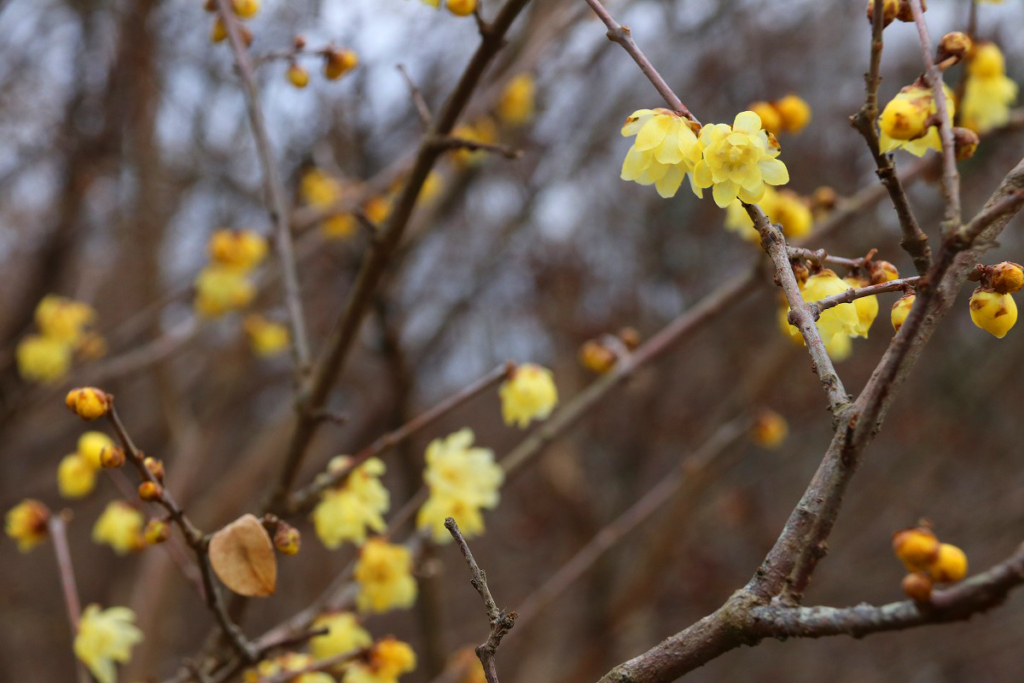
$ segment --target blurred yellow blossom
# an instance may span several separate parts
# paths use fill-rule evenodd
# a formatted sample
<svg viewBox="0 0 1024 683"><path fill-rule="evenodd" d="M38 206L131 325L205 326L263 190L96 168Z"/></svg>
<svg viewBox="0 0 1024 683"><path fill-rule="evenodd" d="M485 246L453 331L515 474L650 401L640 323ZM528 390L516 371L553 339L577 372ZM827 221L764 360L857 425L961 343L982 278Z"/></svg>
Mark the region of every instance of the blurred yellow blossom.
<svg viewBox="0 0 1024 683"><path fill-rule="evenodd" d="M380 533L387 527L382 515L388 511L390 501L388 492L378 479L387 469L379 458L370 458L348 475L340 487L325 490L311 515L316 533L327 548L335 549L347 540L360 545L365 541L369 531ZM329 471L348 467L348 459L343 457L332 460Z"/></svg>
<svg viewBox="0 0 1024 683"><path fill-rule="evenodd" d="M19 373L25 380L43 383L54 383L65 377L70 369L72 358L72 349L67 343L60 340L38 335L28 335L20 340L16 349L16 359Z"/></svg>
<svg viewBox="0 0 1024 683"><path fill-rule="evenodd" d="M782 128L789 132L798 133L809 124L812 116L810 105L800 96L792 93L772 103L780 116Z"/></svg>
<svg viewBox="0 0 1024 683"><path fill-rule="evenodd" d="M675 196L685 176L690 173L692 190L699 195L700 191L694 183L693 171L701 158L701 150L691 121L669 110L660 108L637 110L629 116L621 130L624 137L636 137L624 160L620 176L623 180L636 182L644 186L654 184L660 196L667 198Z"/></svg>
<svg viewBox="0 0 1024 683"><path fill-rule="evenodd" d="M352 236L355 233L358 226L358 221L354 215L348 213L344 213L325 218L321 223L321 232L326 239L345 239Z"/></svg>
<svg viewBox="0 0 1024 683"><path fill-rule="evenodd" d="M344 50L328 50L324 56L324 76L330 80L336 80L355 68L359 62L358 54L349 49Z"/></svg>
<svg viewBox="0 0 1024 683"><path fill-rule="evenodd" d="M748 109L758 115L761 120L763 129L768 132L774 134L778 134L782 129L783 124L781 115L773 103L765 101L757 101L748 105Z"/></svg>
<svg viewBox="0 0 1024 683"><path fill-rule="evenodd" d="M61 496L71 499L76 499L86 496L95 488L97 468L85 457L76 452L66 456L61 460L57 471L58 489Z"/></svg>
<svg viewBox="0 0 1024 683"><path fill-rule="evenodd" d="M363 212L373 225L379 226L388 218L391 212L392 199L382 196L376 196L371 198L363 205Z"/></svg>
<svg viewBox="0 0 1024 683"><path fill-rule="evenodd" d="M287 349L289 344L290 336L288 328L280 323L269 321L262 316L253 314L246 316L243 325L253 351L258 355L266 357L275 355Z"/></svg>
<svg viewBox="0 0 1024 683"><path fill-rule="evenodd" d="M77 345L86 329L95 319L96 315L95 310L89 305L56 295L47 295L39 303L35 311L35 322L42 335L50 339L62 341L72 346Z"/></svg>
<svg viewBox="0 0 1024 683"><path fill-rule="evenodd" d="M967 76L961 108L964 126L978 133L983 133L1008 123L1010 115L1010 107L1017 98L1018 90L1017 84L1005 75L1005 61L999 48L993 43L979 43L970 54L967 64Z"/></svg>
<svg viewBox="0 0 1024 683"><path fill-rule="evenodd" d="M521 73L512 78L506 86L499 100L497 107L497 114L500 121L504 124L511 127L518 127L530 122L534 118L536 85L533 76L528 73Z"/></svg>
<svg viewBox="0 0 1024 683"><path fill-rule="evenodd" d="M259 12L261 4L261 0L232 0L232 7L235 13L242 17L248 18L254 16Z"/></svg>
<svg viewBox="0 0 1024 683"><path fill-rule="evenodd" d="M484 144L495 144L498 139L497 127L492 119L484 117L469 125L459 125L452 132L452 137ZM463 148L452 151L452 155L457 165L464 167L472 166L482 162L487 155L486 151L479 150L475 151Z"/></svg>
<svg viewBox="0 0 1024 683"><path fill-rule="evenodd" d="M473 13L477 6L477 0L447 0L446 6L451 13L457 16L467 16Z"/></svg>
<svg viewBox="0 0 1024 683"><path fill-rule="evenodd" d="M143 640L143 633L134 625L135 615L133 611L124 607L113 607L102 611L98 605L93 604L86 607L82 614L74 642L74 651L79 660L83 662L99 683L115 683L117 676L115 662L126 663L131 660L131 650L135 645Z"/></svg>
<svg viewBox="0 0 1024 683"><path fill-rule="evenodd" d="M246 307L252 300L255 294L255 287L243 271L219 265L209 265L198 274L194 283L196 291L195 306L199 313L208 317L218 317L228 312Z"/></svg>
<svg viewBox="0 0 1024 683"><path fill-rule="evenodd" d="M766 185L783 185L789 181L788 169L777 157L780 149L775 138L762 129L760 118L754 112L746 111L737 115L732 126L725 124L707 124L702 128L698 139L703 152L703 158L697 162L693 172L695 191L701 197L701 189L712 187L715 202L723 209L738 198L750 204L762 199Z"/></svg>
<svg viewBox="0 0 1024 683"><path fill-rule="evenodd" d="M354 571L354 577L359 586L357 605L361 612L385 612L395 608L408 608L415 602L417 591L417 583L412 574L412 552L402 545L394 545L381 538L371 538L363 544Z"/></svg>
<svg viewBox="0 0 1024 683"><path fill-rule="evenodd" d="M211 261L227 268L248 272L260 264L265 257L268 249L266 239L261 235L251 230L220 229L211 236L208 245L208 249Z"/></svg>
<svg viewBox="0 0 1024 683"><path fill-rule="evenodd" d="M77 453L83 457L95 469L99 469L102 465L100 456L103 449L114 446L113 440L106 433L95 431L89 431L82 434L79 438L77 444Z"/></svg>
<svg viewBox="0 0 1024 683"><path fill-rule="evenodd" d="M401 675L413 671L416 666L416 655L409 645L392 637L381 638L373 647L365 663L360 661L353 664L346 670L342 683L396 683Z"/></svg>
<svg viewBox="0 0 1024 683"><path fill-rule="evenodd" d="M370 646L373 641L369 633L361 627L355 614L348 612L338 612L318 616L311 625L311 629L329 628L328 633L310 639L310 652L315 659L324 659L342 654L356 649Z"/></svg>
<svg viewBox="0 0 1024 683"><path fill-rule="evenodd" d="M271 677L287 672L301 671L314 663L314 658L307 654L290 652L281 655L271 660L263 660L254 668L246 670L243 674L242 678L245 683L257 683ZM308 672L289 679L289 683L335 683L335 679L330 674L323 672Z"/></svg>
<svg viewBox="0 0 1024 683"><path fill-rule="evenodd" d="M813 214L807 201L791 190L785 189L778 191L767 185L764 194L758 205L767 216L771 222L780 225L786 237L790 239L796 239L809 233L813 225ZM742 239L752 242L760 242L760 237L752 220L741 202L738 200L726 207L725 227L738 233Z"/></svg>
<svg viewBox="0 0 1024 683"><path fill-rule="evenodd" d="M16 541L20 552L24 553L29 551L44 540L47 536L47 524L50 514L48 509L41 503L33 499L26 499L7 511L5 518L5 531L6 535Z"/></svg>
<svg viewBox="0 0 1024 683"><path fill-rule="evenodd" d="M109 503L94 525L92 532L92 540L99 544L109 545L117 554L122 555L145 548L145 540L143 534L145 519L141 512L125 502L119 501Z"/></svg>
<svg viewBox="0 0 1024 683"><path fill-rule="evenodd" d="M788 433L788 425L785 419L778 413L764 408L755 418L751 431L751 439L758 445L767 449L776 449L783 443Z"/></svg>
<svg viewBox="0 0 1024 683"><path fill-rule="evenodd" d="M503 420L508 425L514 424L524 429L533 420L544 420L550 415L558 401L557 390L550 370L534 364L523 364L514 369L510 378L500 385L499 394L501 399Z"/></svg>

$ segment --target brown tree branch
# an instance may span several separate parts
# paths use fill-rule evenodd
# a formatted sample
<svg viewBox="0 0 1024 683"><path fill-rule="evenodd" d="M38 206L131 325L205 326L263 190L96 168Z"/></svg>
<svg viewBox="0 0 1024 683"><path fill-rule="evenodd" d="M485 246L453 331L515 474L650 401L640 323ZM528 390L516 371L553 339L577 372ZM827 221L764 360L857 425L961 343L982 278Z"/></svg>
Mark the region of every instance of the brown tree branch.
<svg viewBox="0 0 1024 683"><path fill-rule="evenodd" d="M523 151L506 145L486 143L464 138L453 136L443 136L434 138L433 144L440 149L449 150L463 149L473 151L482 151L489 152L503 156L507 159L514 160L518 159L522 157Z"/></svg>
<svg viewBox="0 0 1024 683"><path fill-rule="evenodd" d="M516 612L506 612L498 608L492 596L488 586L485 572L478 566L453 517L447 517L444 524L456 542L469 567L472 578L471 583L480 595L484 603L490 626L490 633L488 639L476 648L476 653L483 667L487 683L499 683L496 669L495 656L502 639L514 626L517 616Z"/></svg>
<svg viewBox="0 0 1024 683"><path fill-rule="evenodd" d="M411 97L422 122L424 126L429 126L432 116L428 106L421 92L403 64L398 64L396 67L402 76L410 92Z"/></svg>
<svg viewBox="0 0 1024 683"><path fill-rule="evenodd" d="M809 309L816 319L823 311L838 305L851 302L864 297L885 293L911 289L920 281L920 277L916 276L858 288L850 288L845 292L824 298L808 304Z"/></svg>
<svg viewBox="0 0 1024 683"><path fill-rule="evenodd" d="M67 610L72 639L77 635L81 613L81 605L77 589L74 571L67 539L66 523L62 512L50 516L47 522L48 531L53 545L57 561L63 596ZM81 662L76 658L76 675L79 683L88 683L92 680Z"/></svg>
<svg viewBox="0 0 1024 683"><path fill-rule="evenodd" d="M263 172L264 191L267 198L269 215L274 228L275 242L282 269L285 300L291 331L291 346L295 368L295 386L300 397L304 394L311 362L310 349L302 303L298 272L288 213L287 193L277 167L260 101L251 60L229 0L216 0L220 18L226 28L229 42L243 87L249 117L257 152Z"/></svg>

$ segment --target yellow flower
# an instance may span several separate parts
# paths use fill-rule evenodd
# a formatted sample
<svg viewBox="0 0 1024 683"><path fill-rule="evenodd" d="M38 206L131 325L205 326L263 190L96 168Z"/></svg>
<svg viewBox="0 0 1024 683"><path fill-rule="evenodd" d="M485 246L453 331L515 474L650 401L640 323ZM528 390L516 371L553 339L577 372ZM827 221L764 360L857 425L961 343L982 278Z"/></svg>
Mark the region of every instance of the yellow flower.
<svg viewBox="0 0 1024 683"><path fill-rule="evenodd" d="M444 185L443 179L440 173L435 170L430 172L424 182L419 195L419 201L424 202L428 202L438 196L442 190Z"/></svg>
<svg viewBox="0 0 1024 683"><path fill-rule="evenodd" d="M365 541L369 530L379 533L385 531L386 525L382 515L387 512L390 503L389 494L378 479L385 471L385 464L379 458L371 458L347 476L341 487L326 490L311 515L317 535L328 549L336 549L346 540L360 545ZM346 458L335 458L331 464L329 470L347 466Z"/></svg>
<svg viewBox="0 0 1024 683"><path fill-rule="evenodd" d="M248 683L256 683L285 672L293 672L303 670L315 662L311 655L291 652L279 656L272 660L261 661L256 667L243 672L243 682ZM335 679L331 675L324 672L309 672L290 679L290 683L335 683Z"/></svg>
<svg viewBox="0 0 1024 683"><path fill-rule="evenodd" d="M961 105L964 126L979 133L983 133L1007 123L1009 119L1010 106L1016 99L1018 92L1017 84L1005 76L1005 61L999 48L994 43L981 43L971 52L967 67L968 75L965 85L964 95Z"/></svg>
<svg viewBox="0 0 1024 683"><path fill-rule="evenodd" d="M87 326L93 322L96 316L95 310L86 304L55 295L47 295L39 303L35 311L35 321L42 335L51 339L61 341L72 346L77 345Z"/></svg>
<svg viewBox="0 0 1024 683"><path fill-rule="evenodd" d="M5 517L5 531L6 535L16 541L20 552L25 553L46 539L47 534L47 524L50 514L48 509L41 503L33 499L26 499L9 510Z"/></svg>
<svg viewBox="0 0 1024 683"><path fill-rule="evenodd" d="M780 151L777 141L761 128L761 121L757 114L747 111L737 115L732 126L725 124L708 124L703 127L698 139L703 152L703 158L696 163L693 172L694 191L701 197L700 189L712 187L715 202L723 209L738 198L747 203L757 202L763 197L766 185L783 185L789 181L788 169L777 157Z"/></svg>
<svg viewBox="0 0 1024 683"><path fill-rule="evenodd" d="M321 224L321 232L326 239L345 239L352 236L356 231L358 224L357 219L351 214L346 213L327 217Z"/></svg>
<svg viewBox="0 0 1024 683"><path fill-rule="evenodd" d="M869 296L856 299L852 302L856 310L858 318L858 324L854 336L868 338L868 332L879 311L879 305L877 295ZM867 286L869 284L866 279L849 276L844 278L844 282L850 287L857 289Z"/></svg>
<svg viewBox="0 0 1024 683"><path fill-rule="evenodd" d="M906 320L912 308L916 298L914 294L905 294L893 304L890 315L892 324L894 331L898 332Z"/></svg>
<svg viewBox="0 0 1024 683"><path fill-rule="evenodd" d="M459 125L452 132L452 136L457 138L485 144L495 144L498 139L498 133L496 125L492 119L485 117L470 125ZM471 151L463 148L452 152L453 158L458 166L465 167L477 165L485 159L488 153L482 150Z"/></svg>
<svg viewBox="0 0 1024 683"><path fill-rule="evenodd" d="M798 133L809 124L812 116L811 108L807 102L796 94L790 94L773 103L781 119L781 125L788 132Z"/></svg>
<svg viewBox="0 0 1024 683"><path fill-rule="evenodd" d="M260 10L261 0L232 0L232 6L235 13L242 17L251 17L257 14Z"/></svg>
<svg viewBox="0 0 1024 683"><path fill-rule="evenodd" d="M477 0L447 0L447 9L453 14L457 16L467 16L471 14L475 11L477 4Z"/></svg>
<svg viewBox="0 0 1024 683"><path fill-rule="evenodd" d="M86 421L92 421L105 415L110 407L111 397L101 390L93 387L74 388L65 396L65 402L68 409L75 413L82 419Z"/></svg>
<svg viewBox="0 0 1024 683"><path fill-rule="evenodd" d="M808 234L813 226L813 215L807 202L794 192L787 189L779 191L766 185L764 194L758 204L771 222L780 225L787 238L795 239ZM761 240L752 220L741 202L737 199L726 208L725 228L738 233L740 237L747 241L757 243Z"/></svg>
<svg viewBox="0 0 1024 683"><path fill-rule="evenodd" d="M969 305L971 318L976 326L990 333L997 338L1003 338L1015 324L1018 316L1018 310L1015 302L1010 294L1003 294L979 288L972 294Z"/></svg>
<svg viewBox="0 0 1024 683"><path fill-rule="evenodd" d="M265 357L276 355L288 348L290 337L288 328L282 324L269 321L258 315L250 315L245 318L243 326L249 338L251 347L256 354Z"/></svg>
<svg viewBox="0 0 1024 683"><path fill-rule="evenodd" d="M502 383L499 389L502 406L503 421L508 425L516 424L521 428L525 428L533 420L544 420L550 415L558 401L557 390L550 370L534 364L524 364L514 370L511 378Z"/></svg>
<svg viewBox="0 0 1024 683"><path fill-rule="evenodd" d="M351 50L330 50L325 53L324 64L324 76L330 80L337 80L357 66L359 62L358 54Z"/></svg>
<svg viewBox="0 0 1024 683"><path fill-rule="evenodd" d="M59 464L57 474L59 494L65 498L74 499L84 497L95 489L96 477L96 469L87 458L76 452L65 456Z"/></svg>
<svg viewBox="0 0 1024 683"><path fill-rule="evenodd" d="M20 340L16 349L16 357L19 374L28 381L44 383L54 383L66 376L71 366L72 350L70 345L58 339L36 335L29 335Z"/></svg>
<svg viewBox="0 0 1024 683"><path fill-rule="evenodd" d="M485 529L480 508L494 509L500 500L499 489L504 479L503 469L494 462L494 453L489 449L472 447L474 436L472 430L465 428L443 439L436 439L428 445L425 458L428 465L423 476L431 495L418 513L417 526L422 529L430 529L435 542L442 543L450 542L452 538L444 526L445 517L455 517L466 538L478 535Z"/></svg>
<svg viewBox="0 0 1024 683"><path fill-rule="evenodd" d="M827 343L833 336L840 334L847 336L856 333L860 323L855 306L851 303L844 303L830 308L822 312L816 324L823 339ZM849 289L849 285L839 278L833 270L825 269L809 277L802 289L803 298L807 302L814 302L835 295L844 293Z"/></svg>
<svg viewBox="0 0 1024 683"><path fill-rule="evenodd" d="M268 247L265 237L251 230L220 229L211 236L208 245L209 254L212 261L226 268L236 269L243 272L248 272L260 264L266 255Z"/></svg>
<svg viewBox="0 0 1024 683"><path fill-rule="evenodd" d="M231 311L243 308L251 302L255 294L255 287L242 270L218 265L209 265L200 272L195 281L196 294L195 307L200 314L209 317L217 317Z"/></svg>
<svg viewBox="0 0 1024 683"><path fill-rule="evenodd" d="M938 112L930 86L913 84L903 88L897 96L887 104L879 118L880 135L879 148L882 153L887 153L901 147L916 156L922 156L930 149L941 150L941 141L937 127L933 125L925 129L928 118ZM955 113L955 105L952 91L944 84L944 88L947 110L951 119Z"/></svg>
<svg viewBox="0 0 1024 683"><path fill-rule="evenodd" d="M315 637L310 640L310 652L315 659L324 659L369 646L373 641L369 633L361 627L356 616L349 611L320 615L312 624L311 629L329 628L328 634Z"/></svg>
<svg viewBox="0 0 1024 683"><path fill-rule="evenodd" d="M140 550L145 547L145 540L143 535L144 517L140 512L130 505L121 501L115 501L108 504L105 510L97 520L92 531L92 539L95 543L109 545L118 555L123 555Z"/></svg>
<svg viewBox="0 0 1024 683"><path fill-rule="evenodd" d="M392 199L381 196L377 196L369 199L363 207L363 212L373 225L380 226L390 216Z"/></svg>
<svg viewBox="0 0 1024 683"><path fill-rule="evenodd" d="M309 72L299 65L294 63L289 66L287 70L287 77L290 83L295 87L301 89L308 86L310 79Z"/></svg>
<svg viewBox="0 0 1024 683"><path fill-rule="evenodd" d="M79 438L77 444L77 453L80 455L95 469L101 468L101 453L104 448L108 448L114 446L112 439L103 432L93 431L89 431L82 434Z"/></svg>
<svg viewBox="0 0 1024 683"><path fill-rule="evenodd" d="M826 350L830 358L837 362L843 361L849 357L852 351L852 346L851 337L845 334L835 334L830 341L826 341Z"/></svg>
<svg viewBox="0 0 1024 683"><path fill-rule="evenodd" d="M503 92L497 106L497 115L501 122L510 127L518 127L530 122L534 118L536 82L530 73L521 73L510 80Z"/></svg>
<svg viewBox="0 0 1024 683"><path fill-rule="evenodd" d="M416 666L416 655L409 645L392 637L387 637L378 641L371 650L366 663L360 662L355 663L346 670L342 683L395 683L402 674L413 671Z"/></svg>
<svg viewBox="0 0 1024 683"><path fill-rule="evenodd" d="M79 660L83 662L99 683L115 683L117 676L115 662L126 663L130 661L132 647L143 640L143 633L134 625L135 615L133 611L124 607L113 607L102 611L98 605L93 604L86 607L81 617L74 643L74 651Z"/></svg>
<svg viewBox="0 0 1024 683"><path fill-rule="evenodd" d="M669 110L660 108L655 110L644 109L633 112L626 120L621 132L624 137L636 136L624 160L620 176L623 180L636 182L644 186L654 184L660 196L667 198L675 196L685 176L691 173L691 186L696 194L700 195L692 174L701 157L701 151L690 121Z"/></svg>
<svg viewBox="0 0 1024 683"><path fill-rule="evenodd" d="M748 105L748 109L758 115L762 122L762 126L768 133L777 134L783 129L783 121L780 113L776 106L769 102L765 101L757 101Z"/></svg>
<svg viewBox="0 0 1024 683"><path fill-rule="evenodd" d="M302 198L307 204L319 208L330 206L340 198L341 192L341 184L336 180L318 169L314 168L304 174L300 182L299 191Z"/></svg>
<svg viewBox="0 0 1024 683"><path fill-rule="evenodd" d="M775 411L763 410L755 419L751 432L751 437L756 444L766 449L776 449L783 443L788 433L788 425L785 419Z"/></svg>
<svg viewBox="0 0 1024 683"><path fill-rule="evenodd" d="M360 611L382 613L394 608L408 608L415 602L417 591L417 584L412 574L412 554L409 549L401 545L394 545L381 538L368 539L362 547L354 572L355 579L359 586L357 605Z"/></svg>

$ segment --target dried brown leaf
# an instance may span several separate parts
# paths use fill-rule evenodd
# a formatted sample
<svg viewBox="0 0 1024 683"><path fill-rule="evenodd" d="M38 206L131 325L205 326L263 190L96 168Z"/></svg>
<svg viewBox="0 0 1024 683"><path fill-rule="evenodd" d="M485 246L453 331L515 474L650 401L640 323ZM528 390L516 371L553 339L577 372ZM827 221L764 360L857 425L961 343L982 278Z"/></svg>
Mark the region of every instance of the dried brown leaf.
<svg viewBox="0 0 1024 683"><path fill-rule="evenodd" d="M231 590L246 597L267 597L275 592L277 573L276 557L271 539L263 526L255 516L246 514L214 534L209 543L209 556L211 565L218 578Z"/></svg>

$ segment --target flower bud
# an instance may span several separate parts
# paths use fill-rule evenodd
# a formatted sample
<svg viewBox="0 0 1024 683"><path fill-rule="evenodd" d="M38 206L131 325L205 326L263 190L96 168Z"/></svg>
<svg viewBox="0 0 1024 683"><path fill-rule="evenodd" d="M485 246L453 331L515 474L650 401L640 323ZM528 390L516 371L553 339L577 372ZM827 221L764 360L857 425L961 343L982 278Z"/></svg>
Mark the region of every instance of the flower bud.
<svg viewBox="0 0 1024 683"><path fill-rule="evenodd" d="M292 63L289 67L287 72L287 76L292 85L300 89L308 86L310 78L307 71L296 63Z"/></svg>
<svg viewBox="0 0 1024 683"><path fill-rule="evenodd" d="M810 276L810 270L804 261L792 261L791 264L794 276L798 284L798 286L802 288L806 283Z"/></svg>
<svg viewBox="0 0 1024 683"><path fill-rule="evenodd" d="M260 9L260 0L232 0L232 9L238 16L248 18L256 15Z"/></svg>
<svg viewBox="0 0 1024 683"><path fill-rule="evenodd" d="M783 129L790 132L798 133L809 124L812 114L809 104L802 98L795 94L789 94L773 103L780 116Z"/></svg>
<svg viewBox="0 0 1024 683"><path fill-rule="evenodd" d="M888 26L896 17L899 11L899 0L883 0L883 26ZM869 24L873 22L873 16L875 5L875 0L868 1L866 13Z"/></svg>
<svg viewBox="0 0 1024 683"><path fill-rule="evenodd" d="M969 304L971 318L975 325L998 338L1002 339L1016 323L1018 312L1014 299L1008 294L1002 294L979 287L972 295Z"/></svg>
<svg viewBox="0 0 1024 683"><path fill-rule="evenodd" d="M972 45L972 41L967 34L960 32L950 32L943 36L938 45L938 61L940 62L952 57L958 59L962 59L971 49Z"/></svg>
<svg viewBox="0 0 1024 683"><path fill-rule="evenodd" d="M997 293L1004 294L1011 294L1020 290L1024 284L1024 272L1021 265L1010 262L1003 262L991 267L989 278L991 286Z"/></svg>
<svg viewBox="0 0 1024 683"><path fill-rule="evenodd" d="M940 543L932 531L924 527L918 527L901 530L893 534L892 543L893 551L908 570L912 572L926 570L939 556Z"/></svg>
<svg viewBox="0 0 1024 683"><path fill-rule="evenodd" d="M126 459L123 450L117 446L111 445L103 448L100 453L100 463L103 468L112 469L118 468L124 465Z"/></svg>
<svg viewBox="0 0 1024 683"><path fill-rule="evenodd" d="M929 602L933 587L932 581L924 572L914 572L905 576L901 583L902 591L909 597L917 602Z"/></svg>
<svg viewBox="0 0 1024 683"><path fill-rule="evenodd" d="M149 481L145 481L140 484L138 488L138 492L141 499L148 502L154 502L160 500L162 493L162 486L158 483Z"/></svg>
<svg viewBox="0 0 1024 683"><path fill-rule="evenodd" d="M924 98L895 97L886 104L879 118L879 125L881 132L894 140L904 141L917 139L925 134L929 117L931 113L929 107L931 100Z"/></svg>
<svg viewBox="0 0 1024 683"><path fill-rule="evenodd" d="M813 191L812 198L812 203L815 209L825 211L829 211L835 208L838 200L838 196L835 190L828 186L820 186Z"/></svg>
<svg viewBox="0 0 1024 683"><path fill-rule="evenodd" d="M171 531L170 526L166 521L157 519L150 519L145 526L143 533L145 540L148 545L156 545L167 541L170 537Z"/></svg>
<svg viewBox="0 0 1024 683"><path fill-rule="evenodd" d="M278 552L285 555L294 555L299 552L301 541L301 537L299 531L293 527L283 522L278 521L273 537L273 543Z"/></svg>
<svg viewBox="0 0 1024 683"><path fill-rule="evenodd" d="M33 499L26 499L6 512L5 521L5 531L7 535L16 541L20 552L25 553L46 539L48 531L48 523L50 516L50 510L40 502Z"/></svg>
<svg viewBox="0 0 1024 683"><path fill-rule="evenodd" d="M873 260L866 264L871 277L870 284L880 284L898 279L900 275L896 267L888 261L880 260L877 261Z"/></svg>
<svg viewBox="0 0 1024 683"><path fill-rule="evenodd" d="M915 23L910 0L899 0L899 5L898 12L896 17L899 21L907 23ZM920 0L921 8L922 13L928 10L926 0Z"/></svg>
<svg viewBox="0 0 1024 683"><path fill-rule="evenodd" d="M476 10L477 4L477 0L448 0L446 5L448 10L453 14L457 16L467 16L471 14Z"/></svg>
<svg viewBox="0 0 1024 683"><path fill-rule="evenodd" d="M763 129L776 135L783 127L783 120L779 111L770 103L766 101L758 101L748 105L747 109L757 114L761 120Z"/></svg>
<svg viewBox="0 0 1024 683"><path fill-rule="evenodd" d="M210 41L213 43L218 43L224 41L228 36L226 26L220 16L218 16L213 23L210 34Z"/></svg>
<svg viewBox="0 0 1024 683"><path fill-rule="evenodd" d="M324 65L323 72L325 77L330 80L337 80L345 74L353 69L358 65L359 61L357 54L351 50L328 50L324 56Z"/></svg>
<svg viewBox="0 0 1024 683"><path fill-rule="evenodd" d="M91 421L103 416L108 412L112 398L100 389L89 387L72 389L66 396L66 404L69 409L85 421Z"/></svg>
<svg viewBox="0 0 1024 683"><path fill-rule="evenodd" d="M640 344L640 336L637 330L631 327L625 327L620 329L617 335L619 339L629 351L635 350Z"/></svg>
<svg viewBox="0 0 1024 683"><path fill-rule="evenodd" d="M916 297L914 294L906 294L895 302L891 310L891 321L894 331L898 332L904 323L912 308Z"/></svg>
<svg viewBox="0 0 1024 683"><path fill-rule="evenodd" d="M980 140L978 134L968 128L960 127L953 127L953 133L954 137L956 160L963 161L972 157L976 151Z"/></svg>
<svg viewBox="0 0 1024 683"><path fill-rule="evenodd" d="M967 574L968 562L965 554L959 547L944 543L939 546L937 558L927 569L929 576L937 583L953 583L961 580Z"/></svg>
<svg viewBox="0 0 1024 683"><path fill-rule="evenodd" d="M774 411L765 409L758 414L751 429L751 438L757 445L767 449L774 449L779 447L785 439L788 433L788 426L785 419L779 414Z"/></svg>
<svg viewBox="0 0 1024 683"><path fill-rule="evenodd" d="M156 458L150 457L145 457L143 461L144 465L150 472L157 481L163 482L165 471L164 466L162 461Z"/></svg>
<svg viewBox="0 0 1024 683"><path fill-rule="evenodd" d="M206 0L204 4L204 10L211 13L218 11L218 5L217 0Z"/></svg>
<svg viewBox="0 0 1024 683"><path fill-rule="evenodd" d="M597 374L603 374L607 372L615 365L617 358L614 352L606 347L596 340L591 339L584 343L581 347L579 353L579 360L582 366L591 371Z"/></svg>

